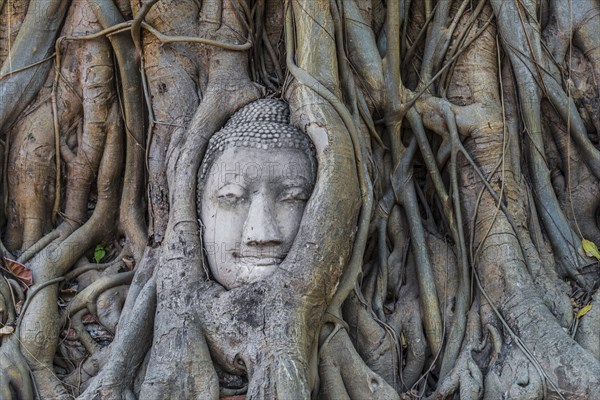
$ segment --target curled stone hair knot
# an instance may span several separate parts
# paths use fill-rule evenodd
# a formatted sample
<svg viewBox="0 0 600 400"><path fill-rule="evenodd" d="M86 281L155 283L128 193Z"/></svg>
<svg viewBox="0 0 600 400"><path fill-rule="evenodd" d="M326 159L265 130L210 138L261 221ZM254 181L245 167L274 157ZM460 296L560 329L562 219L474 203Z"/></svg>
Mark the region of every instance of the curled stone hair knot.
<svg viewBox="0 0 600 400"><path fill-rule="evenodd" d="M222 129L214 134L209 141L205 156L199 169L199 181L201 182L209 172L216 157L226 149L232 147L248 147L261 149L294 148L305 152L311 161L312 166L316 165L316 154L314 146L310 138L298 128L289 124L290 120L290 114L288 106L284 101L276 99L260 99L247 105L236 112L232 116Z"/></svg>

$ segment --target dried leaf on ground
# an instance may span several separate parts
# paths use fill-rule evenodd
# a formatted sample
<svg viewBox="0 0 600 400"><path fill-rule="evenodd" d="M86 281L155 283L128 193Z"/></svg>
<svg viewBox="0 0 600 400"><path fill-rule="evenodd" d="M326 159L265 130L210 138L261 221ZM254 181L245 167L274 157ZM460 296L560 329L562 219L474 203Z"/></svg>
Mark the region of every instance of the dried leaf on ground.
<svg viewBox="0 0 600 400"><path fill-rule="evenodd" d="M7 335L9 335L13 333L14 331L14 327L7 325L0 328L0 336Z"/></svg>
<svg viewBox="0 0 600 400"><path fill-rule="evenodd" d="M6 271L12 276L27 286L31 286L33 283L33 278L31 269L24 265L14 260L9 259L4 257L4 263Z"/></svg>

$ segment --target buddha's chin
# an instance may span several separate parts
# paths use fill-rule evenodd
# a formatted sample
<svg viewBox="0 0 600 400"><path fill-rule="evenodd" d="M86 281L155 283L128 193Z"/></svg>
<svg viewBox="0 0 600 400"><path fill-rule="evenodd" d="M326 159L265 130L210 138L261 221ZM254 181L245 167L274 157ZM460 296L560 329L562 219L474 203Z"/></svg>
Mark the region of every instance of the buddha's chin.
<svg viewBox="0 0 600 400"><path fill-rule="evenodd" d="M239 263L235 273L227 277L223 277L223 282L221 282L226 289L230 290L241 286L259 281L273 274L279 266L281 262L278 260L273 260L271 263L266 260L261 260L261 262L255 264L253 263Z"/></svg>

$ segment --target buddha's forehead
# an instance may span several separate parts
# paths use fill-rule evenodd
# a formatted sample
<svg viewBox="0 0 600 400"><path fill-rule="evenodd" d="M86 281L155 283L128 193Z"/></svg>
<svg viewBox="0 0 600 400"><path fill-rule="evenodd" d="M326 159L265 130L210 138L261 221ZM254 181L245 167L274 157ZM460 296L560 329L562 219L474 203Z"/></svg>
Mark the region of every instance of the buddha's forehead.
<svg viewBox="0 0 600 400"><path fill-rule="evenodd" d="M291 180L295 182L314 185L315 173L310 156L303 150L294 148L267 149L248 147L230 147L217 155L210 170L209 182L213 183L234 181L238 182L279 181Z"/></svg>
<svg viewBox="0 0 600 400"><path fill-rule="evenodd" d="M259 159L267 161L276 159L280 160L289 157L300 158L309 160L309 155L302 149L290 147L284 147L275 149L267 148L269 149L262 148L238 146L239 147L230 147L225 149L216 156L215 161L226 159L239 159L237 160L252 159L257 160Z"/></svg>

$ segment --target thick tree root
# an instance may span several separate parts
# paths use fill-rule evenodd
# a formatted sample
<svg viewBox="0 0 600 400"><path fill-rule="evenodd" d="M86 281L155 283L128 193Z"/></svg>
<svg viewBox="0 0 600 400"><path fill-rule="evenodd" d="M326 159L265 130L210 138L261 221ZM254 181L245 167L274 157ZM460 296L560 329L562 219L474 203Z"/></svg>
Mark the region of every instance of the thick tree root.
<svg viewBox="0 0 600 400"><path fill-rule="evenodd" d="M600 44L597 0L448 1L318 0L200 0L42 2L38 0L0 1L0 98L0 127L5 134L1 221L6 223L4 255L23 263L33 272L33 285L25 291L15 279L0 280L0 398L116 399L208 398L241 393L249 400L317 398L338 399L458 398L465 399L600 399L600 305L596 266L580 248L584 239L600 242L598 219L600 169L598 91ZM211 280L197 212L197 172L208 141L234 111L265 94L289 100L293 124L308 133L318 151L318 179L290 254L271 277L230 291ZM88 333L82 317L89 312L116 335L105 348ZM124 251L112 265L88 263L93 248L112 245ZM62 25L55 57L47 56ZM56 75L46 78L54 57ZM73 296L62 281L81 290ZM131 283L121 312L122 295Z"/></svg>
<svg viewBox="0 0 600 400"><path fill-rule="evenodd" d="M472 306L469 312L466 333L466 340L455 365L451 371L439 385L434 393L427 400L442 399L448 398L454 393L459 393L460 399L475 400L481 399L484 393L483 378L482 372L473 356L473 352L479 352L483 349L483 345L481 337L481 324L479 314L479 301L475 301Z"/></svg>
<svg viewBox="0 0 600 400"><path fill-rule="evenodd" d="M23 399L30 399L34 398L34 386L31 378L31 374L26 360L21 353L16 335L7 340L4 340L0 349L0 369L2 372L0 375L0 397L3 399L11 399L15 397Z"/></svg>
<svg viewBox="0 0 600 400"><path fill-rule="evenodd" d="M340 327L330 334L321 349L320 354L319 368L322 380L320 384L321 389L320 396L325 399L375 399L388 400L399 399L397 392L382 378L371 370L355 350L345 329Z"/></svg>

